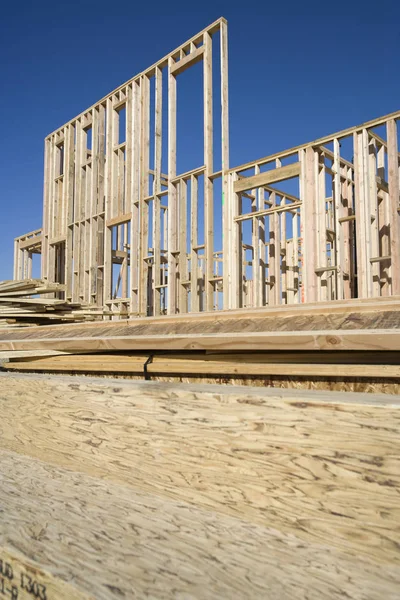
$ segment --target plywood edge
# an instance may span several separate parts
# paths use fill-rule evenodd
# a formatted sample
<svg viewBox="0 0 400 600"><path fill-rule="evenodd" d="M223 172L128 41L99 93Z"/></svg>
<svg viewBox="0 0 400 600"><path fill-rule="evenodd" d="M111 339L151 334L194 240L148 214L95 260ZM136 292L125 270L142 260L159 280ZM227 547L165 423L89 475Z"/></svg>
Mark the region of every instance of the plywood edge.
<svg viewBox="0 0 400 600"><path fill-rule="evenodd" d="M0 389L4 390L8 386L18 386L25 387L30 382L34 384L44 383L54 388L58 394L60 385L69 386L74 390L81 391L100 388L106 392L113 393L134 394L144 392L155 392L159 393L179 391L190 393L218 394L218 397L232 397L238 395L245 398L258 398L267 401L272 398L297 402L302 401L309 403L316 403L376 406L400 409L400 395L389 396L385 394L376 393L352 392L343 393L334 391L267 388L262 388L254 386L243 387L239 385L224 385L205 383L178 383L128 380L110 377L104 378L89 376L58 374L41 374L0 372Z"/></svg>

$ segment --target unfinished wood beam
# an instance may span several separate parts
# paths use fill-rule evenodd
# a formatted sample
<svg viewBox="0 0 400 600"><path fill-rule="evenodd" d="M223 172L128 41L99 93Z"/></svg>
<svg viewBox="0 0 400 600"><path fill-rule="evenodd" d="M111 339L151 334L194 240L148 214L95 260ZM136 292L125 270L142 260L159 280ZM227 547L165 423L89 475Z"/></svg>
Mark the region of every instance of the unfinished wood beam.
<svg viewBox="0 0 400 600"><path fill-rule="evenodd" d="M161 291L160 287L161 283L161 198L159 195L162 190L162 172L161 174L162 163L162 72L160 68L156 68L155 77L155 129L154 134L155 138L154 149L154 182L153 186L154 190L153 211L153 270L152 277L153 315L161 315Z"/></svg>
<svg viewBox="0 0 400 600"><path fill-rule="evenodd" d="M181 180L179 187L179 201L178 205L179 227L179 232L178 236L179 244L179 256L178 260L179 272L178 301L178 305L179 313L188 313L188 291L187 287L188 279L187 256L187 203L188 199L187 194L187 181Z"/></svg>
<svg viewBox="0 0 400 600"><path fill-rule="evenodd" d="M130 222L132 218L132 213L130 212L113 218L108 220L106 223L107 228L108 227L112 227Z"/></svg>
<svg viewBox="0 0 400 600"><path fill-rule="evenodd" d="M262 306L262 292L265 285L265 278L262 277L262 273L260 269L260 265L262 257L262 249L260 243L260 234L259 219L253 217L252 222L252 235L253 257L252 277L253 281L253 293L252 306ZM253 192L255 199L252 204L252 209L256 211L261 206L262 202L261 190L253 190Z"/></svg>
<svg viewBox="0 0 400 600"><path fill-rule="evenodd" d="M268 377L273 375L295 377L325 377L377 379L400 379L400 365L376 364L319 363L309 364L302 362L264 362L253 355L253 361L246 359L246 355L237 357L233 354L230 360L219 360L218 355L209 356L204 360L202 356L194 357L154 356L148 365L148 355L141 356L105 355L97 354L93 355L66 355L46 357L32 357L22 359L14 358L4 366L9 371L17 370L28 371L107 373L132 373L144 375L148 373L157 374L171 374L180 375L184 374L217 375L236 375Z"/></svg>
<svg viewBox="0 0 400 600"><path fill-rule="evenodd" d="M232 298L231 279L229 275L229 254L232 242L231 237L231 225L230 221L231 217L230 206L231 201L229 183L229 177L227 172L229 168L229 108L228 85L228 41L227 26L226 22L222 22L220 30L221 84L221 161L222 189L222 213L223 237L222 241L223 251L223 309L231 308Z"/></svg>
<svg viewBox="0 0 400 600"><path fill-rule="evenodd" d="M397 123L393 118L387 121L388 169L389 203L390 233L391 274L392 280L392 295L400 294L400 220L399 205L400 201L399 166L397 128Z"/></svg>
<svg viewBox="0 0 400 600"><path fill-rule="evenodd" d="M15 239L14 242L14 255L13 272L13 276L14 280L17 280L22 278L20 275L20 255L19 240Z"/></svg>
<svg viewBox="0 0 400 600"><path fill-rule="evenodd" d="M149 244L149 206L145 199L149 193L150 144L150 79L144 75L141 79L141 146L140 157L140 198L139 202L140 222L139 274L139 315L144 316L148 316L149 304L149 266L147 260Z"/></svg>
<svg viewBox="0 0 400 600"><path fill-rule="evenodd" d="M229 175L228 183L229 187L229 206L231 219L230 230L231 247L229 252L230 260L230 267L228 277L228 281L231 290L230 303L230 308L235 309L243 307L243 263L241 259L242 245L242 227L240 222L236 221L236 217L240 215L242 211L242 199L241 194L234 191L234 186L237 180L237 174L233 173Z"/></svg>
<svg viewBox="0 0 400 600"><path fill-rule="evenodd" d="M176 148L177 140L176 135L177 85L176 78L172 72L173 64L173 59L169 57L168 66L168 163L169 167L168 174L168 211L167 215L168 223L168 294L167 314L175 314L177 310L177 270L176 257L175 253L177 249L177 186L172 182L176 175Z"/></svg>
<svg viewBox="0 0 400 600"><path fill-rule="evenodd" d="M35 238L30 238L25 241L19 241L18 244L19 249L22 250L31 248L34 246L39 246L42 244L43 236L41 235L37 235L39 236L35 236Z"/></svg>
<svg viewBox="0 0 400 600"><path fill-rule="evenodd" d="M199 291L199 284L198 280L199 276L198 243L198 178L192 174L190 181L191 183L191 218L190 243L191 249L190 262L191 266L190 271L190 291L191 305L190 310L195 313L200 311Z"/></svg>
<svg viewBox="0 0 400 600"><path fill-rule="evenodd" d="M257 175L240 179L234 184L234 191L237 192L245 191L273 183L286 180L300 175L300 162L291 164L271 170L263 172Z"/></svg>
<svg viewBox="0 0 400 600"><path fill-rule="evenodd" d="M132 146L132 167L131 192L130 205L132 214L131 227L131 237L130 242L131 256L130 267L131 271L130 275L131 285L131 314L139 314L139 267L140 245L139 225L140 215L140 181L139 177L140 169L140 154L141 126L140 117L141 113L140 92L140 80L132 83L132 102L128 104L128 109L132 110L132 137L129 139Z"/></svg>
<svg viewBox="0 0 400 600"><path fill-rule="evenodd" d="M237 221L242 221L259 217L271 215L275 213L279 213L290 212L302 206L302 202L298 202L296 203L271 206L271 208L256 211L237 216L234 220ZM277 195L274 190L271 194L272 197Z"/></svg>
<svg viewBox="0 0 400 600"><path fill-rule="evenodd" d="M171 70L171 74L176 76L180 74L186 70L193 65L203 60L204 50L205 50L204 46L200 46L185 57L180 59L180 60L172 65Z"/></svg>
<svg viewBox="0 0 400 600"><path fill-rule="evenodd" d="M207 33L204 36L204 66L203 70L204 86L204 163L205 167L204 180L204 221L205 263L205 310L209 311L213 310L214 306L213 298L214 294L214 286L212 282L213 276L214 229L213 208L213 181L209 178L213 171L213 100L212 77L212 39L211 34Z"/></svg>
<svg viewBox="0 0 400 600"><path fill-rule="evenodd" d="M302 302L313 302L318 299L317 284L317 277L315 271L317 264L316 236L317 228L316 197L316 169L315 165L316 159L314 149L310 147L300 154L301 160L301 184L300 188L302 201L301 212L302 263Z"/></svg>
<svg viewBox="0 0 400 600"><path fill-rule="evenodd" d="M144 335L131 338L127 336L95 338L85 337L80 338L12 340L14 341L0 341L0 350L17 350L50 349L77 352L95 350L153 350L158 349L179 350L183 349L188 350L303 350L383 350L387 351L400 350L400 333L394 330L358 330L338 330L278 332L260 333L248 332L244 334L233 333L215 334L204 334Z"/></svg>
<svg viewBox="0 0 400 600"><path fill-rule="evenodd" d="M357 243L357 284L359 297L370 297L371 293L372 279L370 275L370 248L369 244L371 223L369 195L369 182L365 176L368 172L366 140L364 130L353 134L354 146L355 192L355 204Z"/></svg>
<svg viewBox="0 0 400 600"><path fill-rule="evenodd" d="M336 137L334 140L334 165L335 173L333 179L334 217L334 225L336 238L334 243L335 253L335 261L338 267L338 270L336 276L336 295L337 299L342 299L344 294L343 289L343 273L344 269L342 257L343 253L343 232L339 220L341 213L342 206L341 183L340 174L341 176L341 167L340 144Z"/></svg>

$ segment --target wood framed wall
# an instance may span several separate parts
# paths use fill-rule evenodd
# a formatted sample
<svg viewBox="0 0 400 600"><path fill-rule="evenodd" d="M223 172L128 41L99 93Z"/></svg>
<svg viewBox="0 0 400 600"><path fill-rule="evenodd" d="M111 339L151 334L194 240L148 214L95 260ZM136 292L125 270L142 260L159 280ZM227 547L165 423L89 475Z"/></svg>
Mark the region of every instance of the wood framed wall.
<svg viewBox="0 0 400 600"><path fill-rule="evenodd" d="M31 279L32 277L32 262L33 254L41 254L42 242L42 229L38 229L16 238L14 239L14 272L13 274L14 280Z"/></svg>
<svg viewBox="0 0 400 600"><path fill-rule="evenodd" d="M228 73L227 22L223 17L46 138L43 228L39 232L43 279L65 285L65 299L111 310L116 317L149 316L311 302L400 295L399 146L398 112L298 147L230 169L229 162ZM202 131L203 161L182 173L179 167L179 130L177 122L183 108L179 105L181 73L201 62L203 118ZM29 272L29 241L31 233L15 241L15 278L25 278ZM220 115L215 109L217 94L220 98Z"/></svg>
<svg viewBox="0 0 400 600"><path fill-rule="evenodd" d="M229 166L227 71L227 22L221 18L174 51L46 138L45 151L44 213L42 233L42 276L47 281L65 283L67 300L93 305L103 306L119 315L141 316L182 313L216 308L215 298L221 279L215 276L215 266L222 255L222 240L216 241L213 229L214 199L214 183ZM203 161L184 173L177 170L177 108L181 73L202 61L203 114ZM215 116L213 106L213 86L219 74L221 84L221 114ZM212 147L219 135L223 162L217 172ZM64 266L62 276L57 266L61 261ZM219 133L214 131L217 120ZM217 43L219 48L212 57Z"/></svg>
<svg viewBox="0 0 400 600"><path fill-rule="evenodd" d="M400 277L399 182L399 138L398 123L400 116L398 112L304 145L231 169L228 175L231 237L229 267L230 275L227 308L233 308L392 296L399 294Z"/></svg>

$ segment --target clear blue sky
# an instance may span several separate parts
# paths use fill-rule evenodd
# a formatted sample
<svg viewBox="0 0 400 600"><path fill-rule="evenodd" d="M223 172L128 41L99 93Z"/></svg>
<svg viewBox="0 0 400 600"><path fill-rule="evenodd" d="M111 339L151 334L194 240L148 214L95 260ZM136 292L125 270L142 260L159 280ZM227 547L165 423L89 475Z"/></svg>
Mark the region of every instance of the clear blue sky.
<svg viewBox="0 0 400 600"><path fill-rule="evenodd" d="M13 237L42 226L43 142L46 135L85 109L119 85L150 65L220 16L228 18L229 33L231 167L400 109L400 1L383 2L362 1L311 3L287 0L283 3L219 1L186 2L86 1L22 1L2 3L0 28L0 115L1 130L0 153L0 280L12 277ZM181 115L182 123L191 116Z"/></svg>

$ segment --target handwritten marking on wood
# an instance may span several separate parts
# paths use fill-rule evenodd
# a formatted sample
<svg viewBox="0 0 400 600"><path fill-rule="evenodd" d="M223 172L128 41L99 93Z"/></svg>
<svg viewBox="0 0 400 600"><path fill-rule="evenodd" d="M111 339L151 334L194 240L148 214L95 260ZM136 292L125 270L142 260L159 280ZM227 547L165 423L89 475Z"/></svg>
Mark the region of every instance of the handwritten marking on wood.
<svg viewBox="0 0 400 600"><path fill-rule="evenodd" d="M73 598L75 600L91 600L92 596L83 594L78 590L60 579L58 579L34 565L33 563L18 555L11 553L5 548L0 545L0 600L69 600ZM32 527L36 526L32 520ZM4 495L2 499L4 503Z"/></svg>

